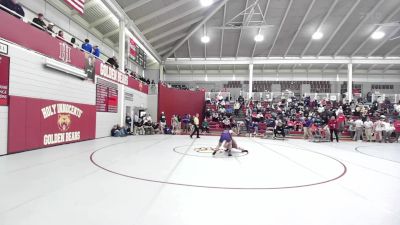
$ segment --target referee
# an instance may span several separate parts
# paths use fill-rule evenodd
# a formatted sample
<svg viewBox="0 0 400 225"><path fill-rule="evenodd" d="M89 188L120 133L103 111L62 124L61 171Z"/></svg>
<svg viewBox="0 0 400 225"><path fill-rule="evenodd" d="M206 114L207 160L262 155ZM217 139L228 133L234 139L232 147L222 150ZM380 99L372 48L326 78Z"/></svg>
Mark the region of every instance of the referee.
<svg viewBox="0 0 400 225"><path fill-rule="evenodd" d="M194 118L193 117L194 130L192 134L191 133L190 138L192 138L192 137L197 131L197 138L201 138L199 136L199 116L198 112Z"/></svg>

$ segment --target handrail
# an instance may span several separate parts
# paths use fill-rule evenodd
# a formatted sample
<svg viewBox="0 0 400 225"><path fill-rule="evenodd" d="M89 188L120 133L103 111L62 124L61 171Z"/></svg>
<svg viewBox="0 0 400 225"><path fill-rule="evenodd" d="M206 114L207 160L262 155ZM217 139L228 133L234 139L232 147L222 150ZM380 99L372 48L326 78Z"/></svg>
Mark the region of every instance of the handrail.
<svg viewBox="0 0 400 225"><path fill-rule="evenodd" d="M40 29L51 34L54 32L49 32L47 29L43 29L44 28L43 27L36 23L32 21L28 21L28 19L27 18L20 15L14 11L7 8L0 4L0 8L3 9L13 15L16 16L21 19L26 23L32 24L33 25ZM83 41L74 35L69 32L62 29L56 24L53 24L61 31L62 31L67 34L83 43L84 43ZM63 38L62 37L63 41L64 41L70 44L75 47L77 46L78 47L82 50L84 50L77 44L78 43L74 44L67 40ZM30 11L31 13L36 14L36 12L35 12L24 5L23 9L26 10ZM111 58L102 52L99 53L107 58ZM94 58L95 57L101 60L103 60L99 57L97 57L91 53L89 54L92 54ZM57 33L55 37L59 37Z"/></svg>
<svg viewBox="0 0 400 225"><path fill-rule="evenodd" d="M54 59L61 62L58 58L54 58L54 55L49 55L45 53L47 52L41 52L34 49L29 48L19 43L18 40L13 39L9 39L5 38L8 36L2 36L0 39L5 41L6 42L14 44L20 46L25 49L36 53L40 55ZM4 11L0 10L0 13L4 19L5 15L6 16L10 18L11 20L15 20L15 23L19 23L24 26L30 26L29 23L24 22L26 21L20 21L21 16L14 18L15 13L9 12L11 13L7 13L11 10ZM122 70L118 69L115 70L120 71L120 72L143 84L148 84L131 75L126 73ZM96 57L91 54L90 53L90 57L93 57L93 59L98 59L97 63L103 63L109 65L106 61ZM35 28L31 28L37 32L41 33L45 31L40 30L36 30L36 26L42 27L32 22L31 24L35 26ZM67 42L69 41L58 39L57 38L53 41L69 43L71 42ZM83 53L89 54L85 51L80 48L76 48L77 50L79 49ZM68 64L70 65L80 69L83 67L79 67L73 64ZM53 32L51 37L48 38L56 38L52 35L56 35ZM2 33L7 33L7 30L2 30ZM84 57L83 54L82 57Z"/></svg>

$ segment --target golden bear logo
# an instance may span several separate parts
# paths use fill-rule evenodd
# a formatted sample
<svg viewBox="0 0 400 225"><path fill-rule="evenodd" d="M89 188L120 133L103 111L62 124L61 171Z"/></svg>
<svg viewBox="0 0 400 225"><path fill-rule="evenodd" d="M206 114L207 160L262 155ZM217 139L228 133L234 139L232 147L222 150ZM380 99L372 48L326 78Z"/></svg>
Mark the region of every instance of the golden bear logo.
<svg viewBox="0 0 400 225"><path fill-rule="evenodd" d="M71 123L70 114L59 114L58 116L58 121L57 119L58 128L61 130L59 131L66 132L70 127Z"/></svg>

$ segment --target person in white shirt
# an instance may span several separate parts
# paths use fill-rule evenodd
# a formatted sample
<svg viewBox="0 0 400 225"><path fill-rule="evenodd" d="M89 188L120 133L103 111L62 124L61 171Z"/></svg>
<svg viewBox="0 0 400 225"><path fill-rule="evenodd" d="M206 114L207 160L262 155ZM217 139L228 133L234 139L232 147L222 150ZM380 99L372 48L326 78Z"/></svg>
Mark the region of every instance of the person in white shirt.
<svg viewBox="0 0 400 225"><path fill-rule="evenodd" d="M234 105L234 112L235 116L239 116L240 104L237 100Z"/></svg>
<svg viewBox="0 0 400 225"><path fill-rule="evenodd" d="M366 139L369 142L373 141L372 140L372 135L373 123L368 116L367 119L364 123L364 124Z"/></svg>
<svg viewBox="0 0 400 225"><path fill-rule="evenodd" d="M393 122L387 123L389 122L384 122L384 130L382 131L383 137L383 139L385 143L390 142L388 143L392 142L390 140L391 133L392 134L395 129L394 124L393 126Z"/></svg>
<svg viewBox="0 0 400 225"><path fill-rule="evenodd" d="M377 142L381 142L382 140L382 131L384 130L385 126L384 124L385 116L381 116L379 120L374 123L374 127L373 129L376 143Z"/></svg>
<svg viewBox="0 0 400 225"><path fill-rule="evenodd" d="M353 138L354 141L357 141L362 140L363 128L363 121L359 118L354 122L356 130L354 131L356 132L354 137Z"/></svg>

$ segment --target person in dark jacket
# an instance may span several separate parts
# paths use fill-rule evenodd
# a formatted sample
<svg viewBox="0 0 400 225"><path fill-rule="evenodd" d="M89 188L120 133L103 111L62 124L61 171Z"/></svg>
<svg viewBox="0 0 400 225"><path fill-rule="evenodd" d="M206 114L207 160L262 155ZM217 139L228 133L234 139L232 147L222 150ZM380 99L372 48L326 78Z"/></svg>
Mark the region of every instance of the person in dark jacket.
<svg viewBox="0 0 400 225"><path fill-rule="evenodd" d="M108 59L107 62L109 64L116 69L120 68L119 67L117 59L114 55L113 57Z"/></svg>
<svg viewBox="0 0 400 225"><path fill-rule="evenodd" d="M36 26L43 29L43 30L46 29L46 24L43 19L44 19L44 17L42 13L40 13L39 12L38 17L34 18L32 22L35 23L35 27Z"/></svg>
<svg viewBox="0 0 400 225"><path fill-rule="evenodd" d="M0 0L0 4L4 6L6 8L14 12L22 17L26 16L25 15L25 13L21 5L15 0ZM18 16L15 17L19 18Z"/></svg>

